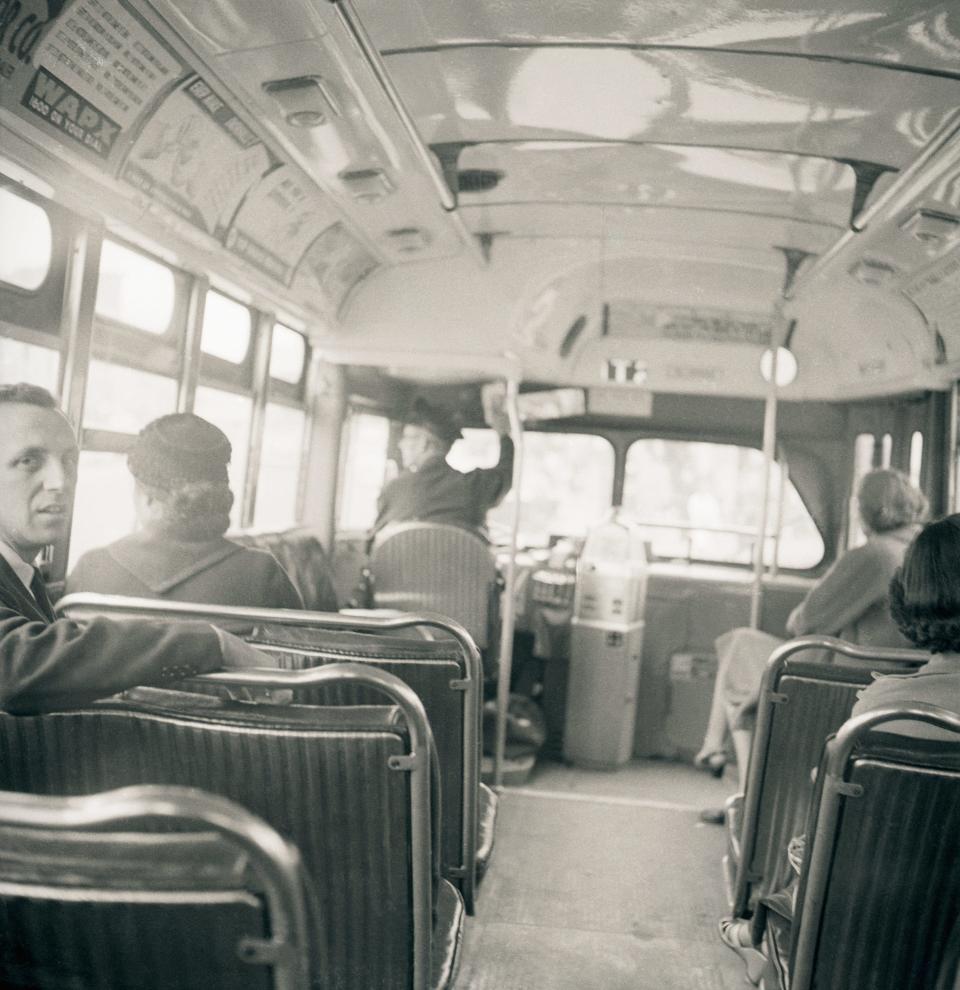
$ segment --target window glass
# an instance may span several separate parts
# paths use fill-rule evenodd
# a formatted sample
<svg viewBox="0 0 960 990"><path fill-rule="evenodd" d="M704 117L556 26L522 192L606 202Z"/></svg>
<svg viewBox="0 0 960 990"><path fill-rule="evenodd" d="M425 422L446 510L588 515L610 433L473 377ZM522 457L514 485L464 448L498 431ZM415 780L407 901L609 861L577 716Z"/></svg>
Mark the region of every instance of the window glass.
<svg viewBox="0 0 960 990"><path fill-rule="evenodd" d="M206 297L202 329L201 348L204 353L217 357L234 364L243 364L248 352L252 328L251 312L247 307L215 291L209 291Z"/></svg>
<svg viewBox="0 0 960 990"><path fill-rule="evenodd" d="M922 431L914 431L911 436L909 470L910 480L915 487L920 488L923 455L924 437Z"/></svg>
<svg viewBox="0 0 960 990"><path fill-rule="evenodd" d="M448 464L457 470L465 472L477 468L493 467L499 459L499 441L496 432L490 429L477 429L467 428L462 431L462 438L454 443L446 459Z"/></svg>
<svg viewBox="0 0 960 990"><path fill-rule="evenodd" d="M861 528L856 495L862 478L873 469L873 463L876 445L876 437L871 433L862 433L856 437L854 447L854 465L848 509L848 520L847 545L848 549L863 545L866 541L866 535Z"/></svg>
<svg viewBox="0 0 960 990"><path fill-rule="evenodd" d="M0 336L0 383L9 384L19 382L26 382L41 386L56 394L58 386L59 354L56 350Z"/></svg>
<svg viewBox="0 0 960 990"><path fill-rule="evenodd" d="M628 450L623 502L625 509L645 530L655 556L750 565L753 560L753 550L760 518L764 479L764 456L756 449L725 444L650 439L635 441ZM805 570L821 562L824 550L822 538L789 479L781 485L780 466L775 464L771 479L770 529L778 518L782 519L778 551L778 566ZM772 558L774 540L771 532L765 545L765 558ZM776 506L777 493L783 491L783 508Z"/></svg>
<svg viewBox="0 0 960 990"><path fill-rule="evenodd" d="M230 486L234 496L234 503L231 512L231 525L234 529L240 525L244 484L252 413L252 400L248 397L205 386L199 386L196 393L194 412L218 426L228 437L232 450L228 471Z"/></svg>
<svg viewBox="0 0 960 990"><path fill-rule="evenodd" d="M301 455L306 416L302 410L269 403L266 407L262 450L253 522L257 528L276 529L288 527L296 523L297 497Z"/></svg>
<svg viewBox="0 0 960 990"><path fill-rule="evenodd" d="M68 567L72 568L79 556L88 550L107 544L132 532L135 527L135 515L133 499L133 479L127 467L125 454L88 451L81 451L79 459L78 479L75 498Z"/></svg>
<svg viewBox="0 0 960 990"><path fill-rule="evenodd" d="M95 310L100 316L152 334L162 335L170 328L176 293L174 274L170 268L156 260L110 240L103 240Z"/></svg>
<svg viewBox="0 0 960 990"><path fill-rule="evenodd" d="M551 536L581 536L602 519L610 508L614 473L614 450L607 440L597 436L532 432L524 433L524 459L519 522L518 543L523 546L548 546ZM512 490L501 504L488 511L487 524L492 542L509 543L516 494ZM492 464L496 462L498 442L494 431L477 431L487 433L492 444ZM486 454L482 463L462 466L490 466L490 455Z"/></svg>
<svg viewBox="0 0 960 990"><path fill-rule="evenodd" d="M341 486L338 500L337 529L344 531L363 531L371 529L376 519L377 500L385 480L390 424L384 416L353 412L346 423L341 465Z"/></svg>
<svg viewBox="0 0 960 990"><path fill-rule="evenodd" d="M25 199L8 189L0 188L0 280L26 290L35 290L43 283L49 270L52 253L52 230L48 216L41 206Z"/></svg>
<svg viewBox="0 0 960 990"><path fill-rule="evenodd" d="M127 433L137 433L148 423L157 417L174 412L176 407L177 384L175 380L156 374L98 360L91 360L87 382L83 422L84 427Z"/></svg>
<svg viewBox="0 0 960 990"><path fill-rule="evenodd" d="M271 342L270 377L292 384L297 384L301 381L306 351L306 342L303 335L282 324L275 324Z"/></svg>
<svg viewBox="0 0 960 990"><path fill-rule="evenodd" d="M891 463L893 441L891 434L885 433L882 438L881 447L881 462L880 466L884 468L889 468Z"/></svg>

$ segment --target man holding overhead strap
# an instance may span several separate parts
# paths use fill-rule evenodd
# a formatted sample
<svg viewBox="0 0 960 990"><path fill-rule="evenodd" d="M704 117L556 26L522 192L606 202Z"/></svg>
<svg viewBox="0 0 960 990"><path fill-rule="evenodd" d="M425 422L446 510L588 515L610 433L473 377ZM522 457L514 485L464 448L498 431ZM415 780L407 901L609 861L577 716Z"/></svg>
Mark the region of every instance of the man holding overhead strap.
<svg viewBox="0 0 960 990"><path fill-rule="evenodd" d="M495 467L462 473L449 466L445 460L453 444L461 435L460 429L440 410L419 399L404 427L399 446L404 470L397 478L387 484L381 492L373 536L390 522L425 521L448 524L479 531L484 525L486 512L501 501L511 487L514 450L505 422L490 423L500 436L500 457Z"/></svg>
<svg viewBox="0 0 960 990"><path fill-rule="evenodd" d="M84 625L65 619L56 619L41 578L32 563L42 549L62 535L70 517L79 450L72 429L48 391L28 384L0 385L0 709L19 715L74 707L137 685L162 684L223 667L242 668L270 666L265 656L234 637L200 621L171 624L150 621L95 619Z"/></svg>

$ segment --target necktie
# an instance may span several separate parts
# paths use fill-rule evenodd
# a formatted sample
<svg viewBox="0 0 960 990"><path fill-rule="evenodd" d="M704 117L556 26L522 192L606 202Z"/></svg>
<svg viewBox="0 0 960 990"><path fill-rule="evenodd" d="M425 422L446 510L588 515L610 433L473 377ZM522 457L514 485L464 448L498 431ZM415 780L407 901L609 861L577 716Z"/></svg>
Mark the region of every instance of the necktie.
<svg viewBox="0 0 960 990"><path fill-rule="evenodd" d="M40 610L51 623L55 618L54 611L46 590L44 582L40 574L39 570L35 569L30 585L30 589Z"/></svg>

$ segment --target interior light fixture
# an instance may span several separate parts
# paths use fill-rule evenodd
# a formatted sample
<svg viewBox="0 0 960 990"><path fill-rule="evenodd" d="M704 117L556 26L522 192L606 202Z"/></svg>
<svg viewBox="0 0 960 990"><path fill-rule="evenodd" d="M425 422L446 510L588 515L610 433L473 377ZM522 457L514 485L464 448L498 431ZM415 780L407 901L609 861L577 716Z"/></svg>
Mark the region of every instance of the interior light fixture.
<svg viewBox="0 0 960 990"><path fill-rule="evenodd" d="M394 185L382 168L369 167L361 168L345 169L339 173L339 177L354 198L362 202L372 202L382 198L394 190Z"/></svg>
<svg viewBox="0 0 960 990"><path fill-rule="evenodd" d="M879 286L892 282L899 274L898 269L893 265L885 261L874 258L862 258L853 266L849 269L849 273L863 284L871 286Z"/></svg>
<svg viewBox="0 0 960 990"><path fill-rule="evenodd" d="M427 247L431 240L430 232L422 228L413 226L409 227L396 228L386 231L392 245L402 253L414 253Z"/></svg>
<svg viewBox="0 0 960 990"><path fill-rule="evenodd" d="M281 107L285 120L289 125L300 128L310 128L324 125L330 116L341 116L341 110L329 87L318 74L307 75L268 81L263 83L262 87Z"/></svg>
<svg viewBox="0 0 960 990"><path fill-rule="evenodd" d="M960 236L960 219L954 216L936 211L924 209L918 209L901 224L901 229L926 246L931 249L938 249L949 241Z"/></svg>
<svg viewBox="0 0 960 990"><path fill-rule="evenodd" d="M791 384L795 381L798 371L798 362L792 351L785 347L776 347L776 386L781 387ZM760 374L766 382L770 384L774 371L774 351L771 347L762 353L760 360Z"/></svg>

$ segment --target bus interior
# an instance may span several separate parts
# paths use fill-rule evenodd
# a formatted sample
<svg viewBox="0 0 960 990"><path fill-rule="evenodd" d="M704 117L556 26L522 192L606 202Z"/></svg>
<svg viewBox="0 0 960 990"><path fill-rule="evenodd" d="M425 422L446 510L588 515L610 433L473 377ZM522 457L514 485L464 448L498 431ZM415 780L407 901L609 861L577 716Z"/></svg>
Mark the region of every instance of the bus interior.
<svg viewBox="0 0 960 990"><path fill-rule="evenodd" d="M264 648L382 667L340 694L298 668L290 710L266 696L262 733L302 733L337 786L345 817L316 825L349 833L361 816L408 815L421 871L445 872L448 891L413 871L410 917L377 948L357 934L364 905L321 893L324 962L295 965L256 941L256 986L493 990L739 987L744 968L715 933L722 915L751 920L760 946L774 860L820 798L807 780L829 734L840 732L830 759L858 751L841 728L863 679L844 682L841 716L815 728L788 801L773 781L787 724L762 714L747 775L712 780L689 765L702 740L717 671L716 638L746 625L785 639L787 616L843 553L865 542L854 493L872 468L898 468L926 495L933 518L957 511L957 382L960 377L960 9L948 2L729 0L717 4L490 0L214 0L0 0L0 383L27 381L51 390L80 437L79 471L70 530L44 557L50 587L59 590L78 557L135 529L127 451L144 425L167 412L197 412L230 437L231 536L276 553L306 604ZM410 410L425 400L462 432L447 461L463 472L497 463L491 408L504 411L517 451L511 491L486 517L494 593L469 644L455 627L418 635L370 581L370 536L382 487L402 469L397 443ZM605 525L639 540L643 590L625 760L602 771L568 757L563 735L576 718L571 623L583 600L584 540ZM375 772L327 753L306 709L355 709L351 732L401 747L431 734L396 680L409 666L462 663L471 698L436 737L463 747L459 772L442 765L443 800L464 818L440 843L428 804L368 806L340 771ZM881 952L908 923L894 913L832 942L809 906L787 947L798 987L951 989L960 938L960 871L956 848L927 851L902 905L937 878L941 917L898 954ZM172 954L161 939L149 949L164 966L106 969L83 986L245 986L246 972L199 947ZM59 760L115 725L125 702L114 698L56 726ZM155 852L169 876L185 877L184 861L231 875L227 854L165 836ZM464 548L417 562L441 576L400 608L422 614L467 571ZM144 692L128 703L159 736L205 713L196 697L183 708ZM259 796L249 806L335 873L337 857ZM928 757L948 794L936 829L957 829L960 781L955 751ZM259 738L253 706L218 715L251 736L236 752L256 762L286 759ZM57 795L54 778L22 767L0 780L3 790ZM184 612L66 598L64 615ZM363 872L351 874L384 919L409 913ZM0 806L0 847L33 806L14 796ZM205 784L201 775L145 780L88 771L101 785ZM697 812L737 791L723 830L699 823ZM64 838L48 857L118 853L103 837L71 851ZM428 920L460 897L468 909L441 937ZM181 795L182 815L209 823L230 815ZM919 658L832 647L837 654L881 665ZM50 815L85 823L95 806L65 803ZM785 656L770 677L819 678ZM533 706L539 745L511 746L527 724ZM46 752L3 726L37 767ZM486 814L498 840L463 834ZM0 848L0 907L14 880ZM839 895L820 866L818 906ZM254 635L285 619L251 611ZM150 885L128 849L129 884ZM769 990L791 985L767 971L756 977ZM908 778L918 756L887 761ZM220 795L245 805L220 774ZM210 606L211 622L240 621Z"/></svg>

